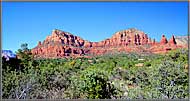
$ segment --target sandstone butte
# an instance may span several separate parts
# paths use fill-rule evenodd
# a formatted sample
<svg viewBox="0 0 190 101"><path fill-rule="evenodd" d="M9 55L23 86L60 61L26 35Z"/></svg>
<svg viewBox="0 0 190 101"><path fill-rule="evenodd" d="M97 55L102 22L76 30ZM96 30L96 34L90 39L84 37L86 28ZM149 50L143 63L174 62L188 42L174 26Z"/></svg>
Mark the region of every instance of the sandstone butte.
<svg viewBox="0 0 190 101"><path fill-rule="evenodd" d="M83 39L70 33L62 31L57 29L53 30L51 35L46 37L46 39L42 42L39 41L37 46L32 49L32 53L35 57L36 58L64 58L75 57L73 58L82 57L90 57L99 55L110 54L121 52L127 53L134 52L142 54L145 53L151 53L156 54L165 53L171 50L174 50L178 48L188 48L187 44L180 44L179 46L175 39L174 34L168 41L164 34L162 36L160 42L156 42L154 38L152 41L152 39L148 37L148 35L141 31L133 28L129 29L120 31L115 33L112 37L99 42L91 42Z"/></svg>

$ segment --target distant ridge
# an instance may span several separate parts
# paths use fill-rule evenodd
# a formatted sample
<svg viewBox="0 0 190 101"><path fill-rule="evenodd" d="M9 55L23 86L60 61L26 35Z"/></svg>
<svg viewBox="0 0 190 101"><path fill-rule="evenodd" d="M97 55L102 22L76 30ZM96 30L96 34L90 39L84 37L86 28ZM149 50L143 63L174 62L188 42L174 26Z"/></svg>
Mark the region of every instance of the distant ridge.
<svg viewBox="0 0 190 101"><path fill-rule="evenodd" d="M11 58L16 58L16 54L15 54L10 50L2 50L2 57L6 58L6 60L9 60Z"/></svg>

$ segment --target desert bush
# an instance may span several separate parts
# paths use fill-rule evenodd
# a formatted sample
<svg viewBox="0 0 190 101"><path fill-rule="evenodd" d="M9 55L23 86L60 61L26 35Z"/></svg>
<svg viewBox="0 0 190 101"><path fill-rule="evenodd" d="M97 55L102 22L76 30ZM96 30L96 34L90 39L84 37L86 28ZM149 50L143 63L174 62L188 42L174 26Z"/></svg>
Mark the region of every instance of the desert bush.
<svg viewBox="0 0 190 101"><path fill-rule="evenodd" d="M169 99L180 98L178 99L184 98L188 98L188 74L184 72L184 69L182 64L177 64L171 61L165 61L158 67L158 71L154 76L154 81L153 81L156 85L153 86L158 90L159 94L157 97L158 98L165 98Z"/></svg>
<svg viewBox="0 0 190 101"><path fill-rule="evenodd" d="M90 69L81 72L80 75L73 76L71 79L71 85L70 90L76 93L70 94L71 99L72 98L81 98L96 99L110 99L116 94L116 90L113 85L112 85L108 82L108 78L103 72L92 70L94 69Z"/></svg>

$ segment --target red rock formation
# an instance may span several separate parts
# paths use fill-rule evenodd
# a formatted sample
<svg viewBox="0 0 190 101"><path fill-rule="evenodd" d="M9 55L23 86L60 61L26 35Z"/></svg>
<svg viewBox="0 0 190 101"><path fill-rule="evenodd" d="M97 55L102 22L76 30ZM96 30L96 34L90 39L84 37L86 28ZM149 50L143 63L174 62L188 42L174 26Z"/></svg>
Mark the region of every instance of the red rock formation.
<svg viewBox="0 0 190 101"><path fill-rule="evenodd" d="M168 42L165 36L166 35L162 35L162 37L160 43L161 44L167 44Z"/></svg>
<svg viewBox="0 0 190 101"><path fill-rule="evenodd" d="M176 42L173 34L172 36L168 43L172 45L176 44Z"/></svg>
<svg viewBox="0 0 190 101"><path fill-rule="evenodd" d="M41 46L41 41L39 41L38 44L38 46Z"/></svg>
<svg viewBox="0 0 190 101"><path fill-rule="evenodd" d="M153 39L152 45L155 45L156 43L155 39Z"/></svg>
<svg viewBox="0 0 190 101"><path fill-rule="evenodd" d="M148 37L148 35L143 32L136 29L131 29L120 31L114 34L112 37L102 41L98 42L91 42L83 39L77 36L75 36L67 32L61 31L57 29L53 30L51 35L46 37L42 44L39 40L37 47L36 45L36 47L32 49L32 52L36 58L55 58L82 57L88 57L91 55L102 55L107 53L124 52L132 52L143 53L147 52L152 53L164 53L171 50L178 48L180 48L183 46L177 46L174 36L169 40L169 43L167 40L165 36L163 35L160 42L156 42L155 39L151 40L152 39Z"/></svg>

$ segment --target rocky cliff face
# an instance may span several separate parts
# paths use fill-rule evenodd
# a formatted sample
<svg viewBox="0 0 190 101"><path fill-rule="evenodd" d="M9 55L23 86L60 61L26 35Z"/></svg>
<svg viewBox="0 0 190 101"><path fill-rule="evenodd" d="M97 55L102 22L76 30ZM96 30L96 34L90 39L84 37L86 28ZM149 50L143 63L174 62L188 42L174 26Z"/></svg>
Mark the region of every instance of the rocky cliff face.
<svg viewBox="0 0 190 101"><path fill-rule="evenodd" d="M83 39L77 36L75 36L71 34L70 33L55 29L56 30L53 30L51 35L46 37L46 39L42 42L38 42L38 45L34 48L32 49L32 53L34 54L36 58L55 58L82 57L88 57L96 55L102 55L107 53L124 52L140 52L159 53L166 52L170 50L178 48L183 46L178 46L173 35L169 42L167 40L165 36L163 35L160 42L157 42L148 37L148 35L143 32L136 29L133 29L123 30L116 33L110 38L107 39L99 42L91 42Z"/></svg>
<svg viewBox="0 0 190 101"><path fill-rule="evenodd" d="M82 47L85 47L89 45L86 43L91 43L77 36L75 36L67 32L65 32L55 29L57 30L53 30L51 35L46 37L46 39L42 42L38 42L38 44L34 49L33 47L32 52L36 57L47 58L57 58L73 56L77 57L78 56L84 55L85 49Z"/></svg>
<svg viewBox="0 0 190 101"><path fill-rule="evenodd" d="M161 44L167 44L168 42L165 36L166 35L162 35L162 37L160 43Z"/></svg>
<svg viewBox="0 0 190 101"><path fill-rule="evenodd" d="M177 44L175 39L173 34L172 37L169 41L168 43L172 45L173 45Z"/></svg>

